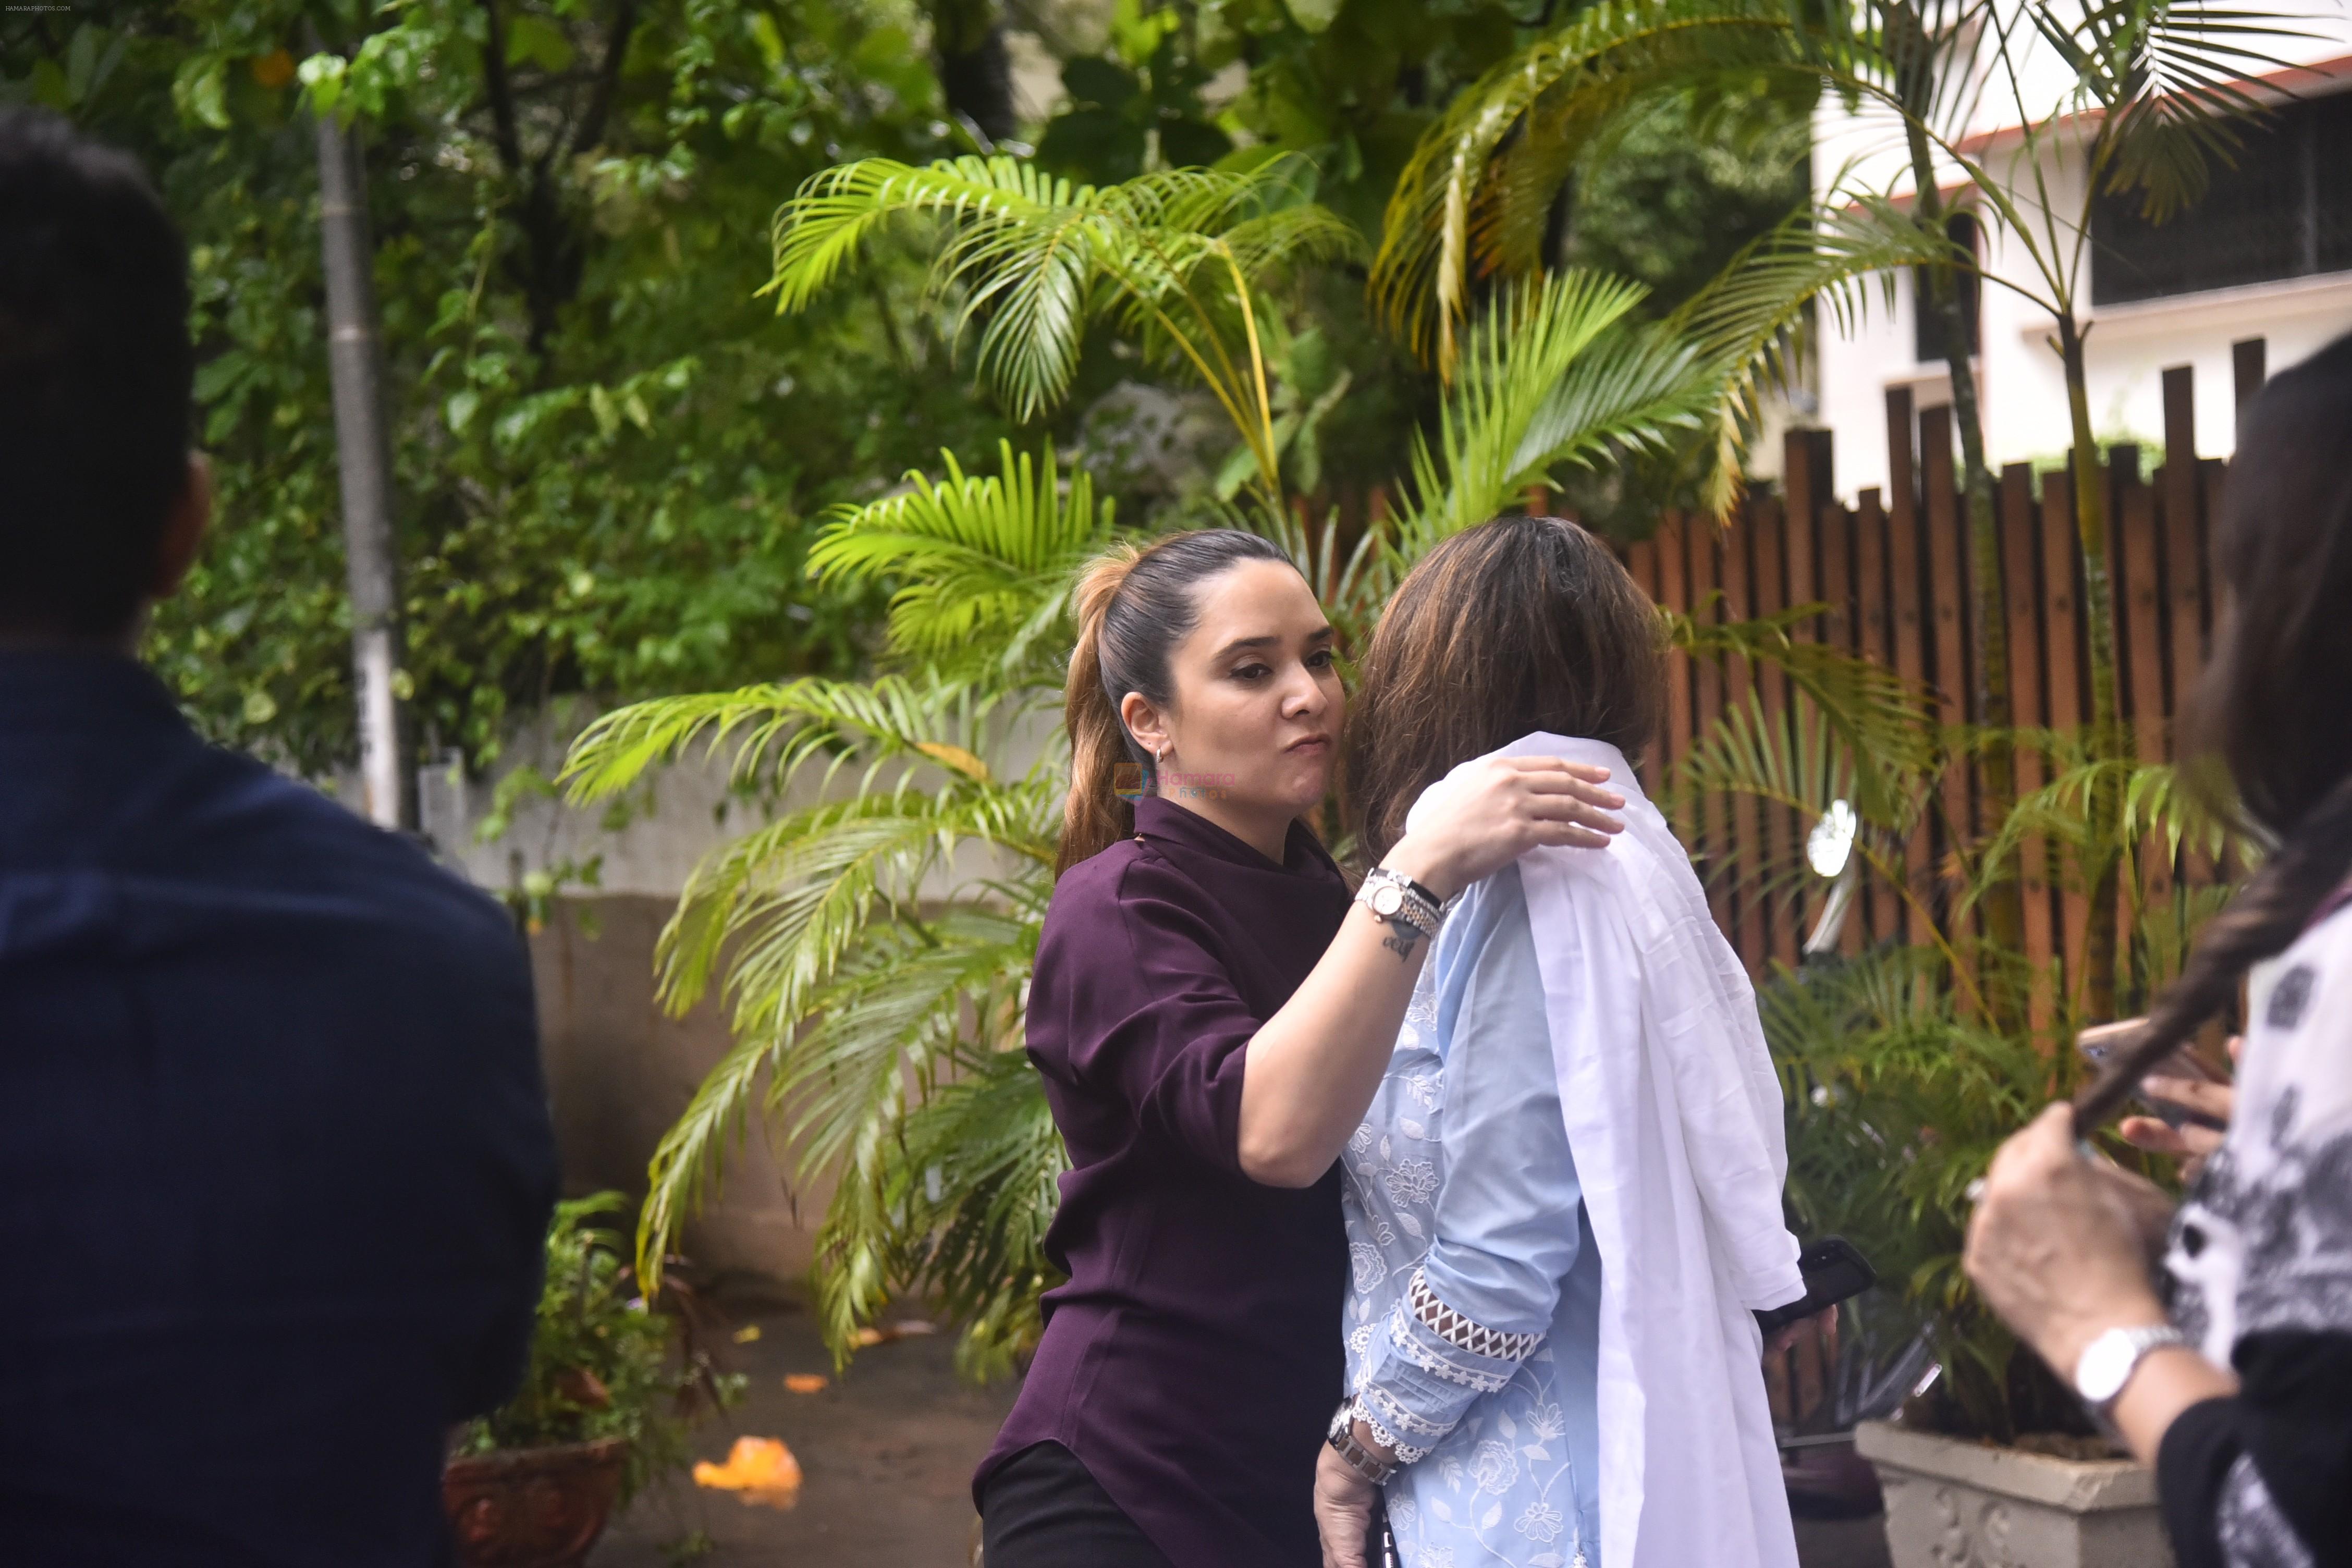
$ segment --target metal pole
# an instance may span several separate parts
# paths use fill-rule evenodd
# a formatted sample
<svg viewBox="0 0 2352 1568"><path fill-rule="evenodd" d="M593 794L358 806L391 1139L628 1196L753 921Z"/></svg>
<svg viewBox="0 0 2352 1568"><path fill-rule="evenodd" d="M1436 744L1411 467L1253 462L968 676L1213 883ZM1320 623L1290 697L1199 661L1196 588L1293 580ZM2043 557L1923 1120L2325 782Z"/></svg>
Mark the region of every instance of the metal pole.
<svg viewBox="0 0 2352 1568"><path fill-rule="evenodd" d="M316 117L330 356L353 638L364 815L378 825L395 829L411 823L394 679L403 655L391 497L391 458L362 159L357 136L331 112Z"/></svg>

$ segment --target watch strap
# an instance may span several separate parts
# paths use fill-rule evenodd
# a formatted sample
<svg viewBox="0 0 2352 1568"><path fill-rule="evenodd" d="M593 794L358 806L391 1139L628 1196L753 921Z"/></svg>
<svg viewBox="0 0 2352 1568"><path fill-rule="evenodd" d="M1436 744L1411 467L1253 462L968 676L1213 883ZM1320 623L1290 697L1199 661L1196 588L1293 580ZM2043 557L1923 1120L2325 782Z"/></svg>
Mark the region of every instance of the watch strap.
<svg viewBox="0 0 2352 1568"><path fill-rule="evenodd" d="M1445 908L1424 887L1402 874L1384 867L1376 867L1367 873L1356 898L1379 918L1404 921L1433 939L1444 921ZM1372 902L1373 894L1383 886L1394 889L1400 897L1400 906L1393 915L1383 915Z"/></svg>
<svg viewBox="0 0 2352 1568"><path fill-rule="evenodd" d="M2182 1331L2168 1323L2112 1328L2097 1337L2078 1362L2074 1379L2076 1391L2103 1419L2126 1389L2147 1356L2159 1349L2187 1345L2189 1342ZM2097 1349L2119 1343L2127 1347L2129 1354L2113 1388L2101 1396L2085 1390L2083 1365Z"/></svg>
<svg viewBox="0 0 2352 1568"><path fill-rule="evenodd" d="M1327 1445L1364 1480L1375 1487L1382 1486L1394 1475L1397 1466L1392 1462L1383 1459L1357 1438L1354 1432L1355 1401L1351 1399L1342 1403L1334 1417L1327 1436Z"/></svg>

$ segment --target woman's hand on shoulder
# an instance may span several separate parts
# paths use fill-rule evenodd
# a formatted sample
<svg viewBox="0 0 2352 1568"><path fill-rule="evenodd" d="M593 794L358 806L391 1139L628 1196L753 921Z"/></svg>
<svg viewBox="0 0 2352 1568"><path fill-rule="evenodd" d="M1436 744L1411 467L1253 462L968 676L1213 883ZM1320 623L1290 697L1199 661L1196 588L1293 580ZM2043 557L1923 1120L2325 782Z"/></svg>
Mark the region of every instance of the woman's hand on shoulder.
<svg viewBox="0 0 2352 1568"><path fill-rule="evenodd" d="M1550 757L1487 757L1458 769L1434 787L1419 825L1396 844L1382 862L1448 898L1539 846L1601 847L1623 828L1623 820L1611 814L1624 807L1624 796L1606 787L1608 768Z"/></svg>

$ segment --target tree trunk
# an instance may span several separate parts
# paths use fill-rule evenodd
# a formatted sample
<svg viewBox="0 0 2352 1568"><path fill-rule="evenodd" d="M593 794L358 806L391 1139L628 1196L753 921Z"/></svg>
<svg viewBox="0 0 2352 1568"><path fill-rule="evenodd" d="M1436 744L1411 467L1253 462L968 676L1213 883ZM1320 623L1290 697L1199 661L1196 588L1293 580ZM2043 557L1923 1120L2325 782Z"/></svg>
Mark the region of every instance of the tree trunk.
<svg viewBox="0 0 2352 1568"><path fill-rule="evenodd" d="M1986 821L1999 826L2010 816L2016 796L2013 749L2008 736L2012 710L2004 576L2001 570L1991 478L1985 459L1980 405L1955 268L1927 268L1930 298L1918 305L1937 311L1946 342L1955 417L1962 449L1962 470L1975 580L1972 596L1975 710L1987 737L1979 753ZM2011 954L2024 952L2023 898L2016 856L2006 868L1987 868L1993 879L1982 904L1988 942L1997 952ZM1924 130L1914 121L1906 124L1919 222L1942 234L1948 219ZM2025 1026L2027 1010L2009 966L1996 961L1982 977L1983 992L1996 1029L2012 1033Z"/></svg>
<svg viewBox="0 0 2352 1568"><path fill-rule="evenodd" d="M378 825L394 828L413 825L395 684L402 652L391 494L391 451L362 162L356 132L330 112L316 121L330 355L352 627L364 814Z"/></svg>
<svg viewBox="0 0 2352 1568"><path fill-rule="evenodd" d="M2082 331L2070 312L2057 319L2070 409L2073 444L2072 465L2078 539L2084 565L2084 600L2091 658L2092 754L2103 763L2126 754L2119 715L2114 605L2108 565L2105 474L2091 426ZM2087 874L2090 889L2082 991L2086 1016L2093 1021L2111 1020L2115 1010L2119 931L2118 895L2121 781L2103 772L2091 795Z"/></svg>

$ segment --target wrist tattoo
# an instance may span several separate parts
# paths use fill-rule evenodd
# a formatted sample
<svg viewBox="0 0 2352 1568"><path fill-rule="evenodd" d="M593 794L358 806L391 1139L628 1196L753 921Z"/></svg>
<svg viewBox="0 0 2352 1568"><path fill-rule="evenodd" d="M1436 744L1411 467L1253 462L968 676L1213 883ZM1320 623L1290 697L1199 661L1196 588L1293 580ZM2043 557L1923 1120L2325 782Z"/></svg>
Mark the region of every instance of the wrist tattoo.
<svg viewBox="0 0 2352 1568"><path fill-rule="evenodd" d="M1397 952L1401 962L1410 962L1423 933L1410 922L1401 920L1385 921L1391 931L1382 941L1382 946Z"/></svg>

